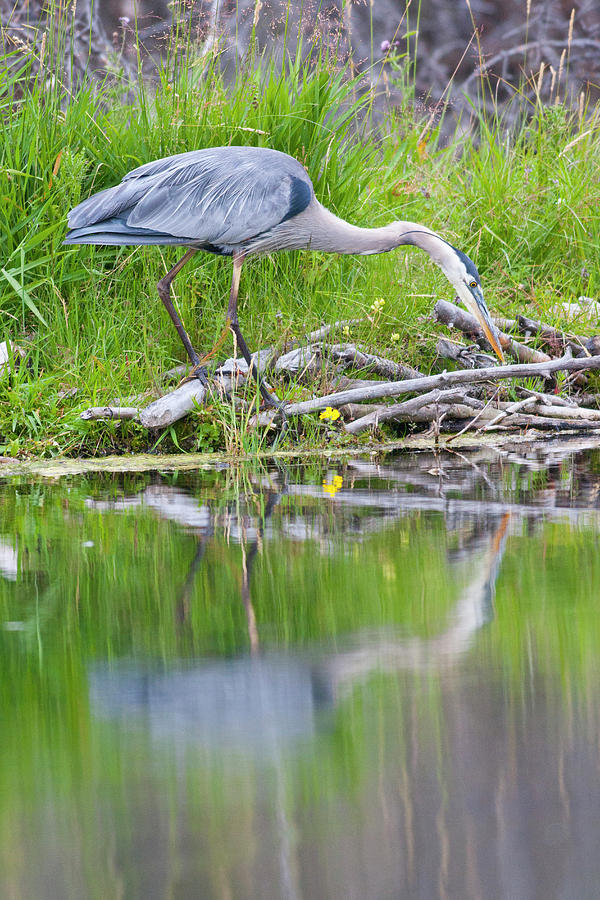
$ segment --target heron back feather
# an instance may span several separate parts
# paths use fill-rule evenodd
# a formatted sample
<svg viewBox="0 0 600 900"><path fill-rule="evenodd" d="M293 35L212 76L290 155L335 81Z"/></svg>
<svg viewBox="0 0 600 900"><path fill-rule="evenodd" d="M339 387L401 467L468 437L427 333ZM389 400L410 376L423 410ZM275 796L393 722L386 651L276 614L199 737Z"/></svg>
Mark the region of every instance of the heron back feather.
<svg viewBox="0 0 600 900"><path fill-rule="evenodd" d="M286 154L265 148L221 147L191 151L148 163L128 173L120 184L90 197L72 210L68 220L71 231L67 237L67 243L109 243L112 234L115 243L179 243L203 246L232 248L252 239L303 211L309 204L313 195L312 184L301 163Z"/></svg>

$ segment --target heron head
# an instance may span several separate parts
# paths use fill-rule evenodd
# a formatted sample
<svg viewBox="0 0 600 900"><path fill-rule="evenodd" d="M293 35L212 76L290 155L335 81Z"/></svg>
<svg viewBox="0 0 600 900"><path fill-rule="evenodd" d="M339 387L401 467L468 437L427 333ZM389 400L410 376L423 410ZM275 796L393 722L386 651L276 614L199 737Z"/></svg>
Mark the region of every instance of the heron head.
<svg viewBox="0 0 600 900"><path fill-rule="evenodd" d="M470 313L476 318L492 348L500 360L504 362L503 352L500 343L498 331L492 320L491 316L484 299L479 273L474 263L466 254L454 247L449 247L453 252L448 258L440 263L442 269L455 288L461 301Z"/></svg>
<svg viewBox="0 0 600 900"><path fill-rule="evenodd" d="M421 226L400 222L395 224L399 229L399 244L407 244L419 247L427 252L435 263L439 266L456 290L460 300L481 326L486 337L500 361L505 362L498 333L484 300L479 273L473 261L464 253L450 244L438 234Z"/></svg>

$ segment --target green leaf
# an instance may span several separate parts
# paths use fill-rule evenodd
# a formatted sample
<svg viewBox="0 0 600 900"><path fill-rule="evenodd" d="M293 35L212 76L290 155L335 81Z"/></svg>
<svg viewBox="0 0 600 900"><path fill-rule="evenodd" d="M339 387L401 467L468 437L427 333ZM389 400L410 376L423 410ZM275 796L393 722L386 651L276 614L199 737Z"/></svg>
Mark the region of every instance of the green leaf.
<svg viewBox="0 0 600 900"><path fill-rule="evenodd" d="M34 301L25 289L17 280L14 276L2 268L0 272L13 289L14 289L37 318L46 328L49 325L39 311Z"/></svg>

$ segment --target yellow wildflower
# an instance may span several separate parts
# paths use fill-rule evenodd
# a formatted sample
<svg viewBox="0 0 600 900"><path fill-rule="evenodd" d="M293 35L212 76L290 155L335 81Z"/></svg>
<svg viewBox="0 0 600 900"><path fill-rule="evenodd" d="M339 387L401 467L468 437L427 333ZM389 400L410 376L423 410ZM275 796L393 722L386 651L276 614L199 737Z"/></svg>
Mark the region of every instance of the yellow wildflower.
<svg viewBox="0 0 600 900"><path fill-rule="evenodd" d="M390 337L390 341L393 343L397 343L400 339L400 334L397 332L393 332Z"/></svg>
<svg viewBox="0 0 600 900"><path fill-rule="evenodd" d="M337 475L332 478L332 483L328 483L325 481L322 482L324 492L328 494L332 497L339 491L342 486L343 482L343 477Z"/></svg>
<svg viewBox="0 0 600 900"><path fill-rule="evenodd" d="M320 420L328 420L333 421L337 420L340 416L340 412L336 409L329 406L321 412L319 416Z"/></svg>
<svg viewBox="0 0 600 900"><path fill-rule="evenodd" d="M372 303L370 308L372 312L376 313L381 312L385 304L385 298L379 298Z"/></svg>

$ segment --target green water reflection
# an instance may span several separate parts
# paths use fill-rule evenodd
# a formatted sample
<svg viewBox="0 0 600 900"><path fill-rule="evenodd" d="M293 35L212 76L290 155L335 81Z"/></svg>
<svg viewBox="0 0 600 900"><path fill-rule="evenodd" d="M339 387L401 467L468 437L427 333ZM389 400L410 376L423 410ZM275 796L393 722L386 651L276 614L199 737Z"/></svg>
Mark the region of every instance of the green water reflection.
<svg viewBox="0 0 600 900"><path fill-rule="evenodd" d="M9 479L0 485L0 609L2 742L0 752L0 896L22 898L366 898L589 898L600 896L600 790L597 777L600 760L600 451L551 444L543 451L399 456L382 461L253 470L237 466L191 473L90 476L53 481Z"/></svg>

